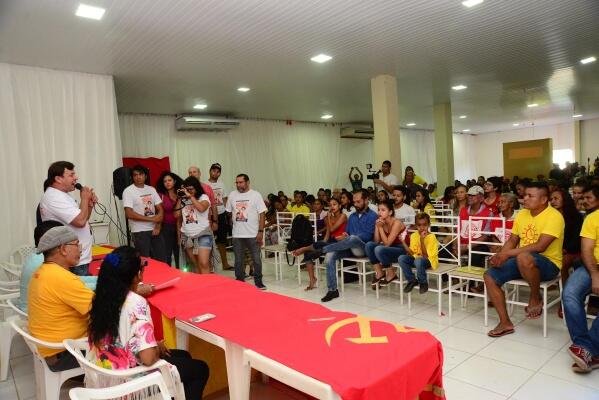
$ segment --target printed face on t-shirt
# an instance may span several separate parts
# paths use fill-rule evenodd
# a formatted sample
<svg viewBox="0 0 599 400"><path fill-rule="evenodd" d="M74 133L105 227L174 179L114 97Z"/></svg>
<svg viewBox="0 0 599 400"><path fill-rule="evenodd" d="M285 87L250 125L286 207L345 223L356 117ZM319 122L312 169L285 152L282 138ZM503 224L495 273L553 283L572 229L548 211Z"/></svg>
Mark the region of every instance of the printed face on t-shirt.
<svg viewBox="0 0 599 400"><path fill-rule="evenodd" d="M184 222L186 224L197 224L198 222L196 218L194 207L192 204L190 204L185 206L183 210Z"/></svg>
<svg viewBox="0 0 599 400"><path fill-rule="evenodd" d="M141 198L142 203L144 207L144 216L153 216L155 215L155 211L154 206L151 195L142 195Z"/></svg>
<svg viewBox="0 0 599 400"><path fill-rule="evenodd" d="M223 200L223 190L220 188L215 188L217 189L213 189L214 196L216 205L219 206L220 206L224 205Z"/></svg>
<svg viewBox="0 0 599 400"><path fill-rule="evenodd" d="M249 201L247 200L240 200L235 202L235 220L238 222L247 222L248 218L247 217L247 209L249 205Z"/></svg>

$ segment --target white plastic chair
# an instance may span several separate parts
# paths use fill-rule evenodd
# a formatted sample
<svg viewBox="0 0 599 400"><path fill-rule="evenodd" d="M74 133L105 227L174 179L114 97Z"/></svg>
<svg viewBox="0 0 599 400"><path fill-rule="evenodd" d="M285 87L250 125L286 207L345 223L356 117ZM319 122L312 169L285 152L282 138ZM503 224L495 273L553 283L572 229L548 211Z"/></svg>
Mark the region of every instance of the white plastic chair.
<svg viewBox="0 0 599 400"><path fill-rule="evenodd" d="M115 386L100 389L92 388L74 388L69 391L69 395L72 400L99 400L121 398L130 398L136 393L140 391L147 391L156 397L157 396L163 400L170 400L171 398L166 383L159 371L152 373L132 380ZM160 392L156 391L157 386Z"/></svg>
<svg viewBox="0 0 599 400"><path fill-rule="evenodd" d="M9 300L18 299L19 297L19 292L4 293L0 292L0 381L6 380L8 376L8 370L10 359L10 355L12 340L16 333L10 325L9 319L15 315L15 313L12 308L8 303Z"/></svg>
<svg viewBox="0 0 599 400"><path fill-rule="evenodd" d="M168 362L164 360L159 360L151 366L139 366L127 369L114 370L103 368L92 363L84 356L83 351L89 351L89 347L87 338L81 339L67 339L63 341L63 346L76 358L85 374L85 383L86 387L97 388L105 388L127 382L136 377L157 370L160 372L169 389L169 393L171 393L175 399L184 399L184 393L183 386L180 380L176 381L173 379Z"/></svg>
<svg viewBox="0 0 599 400"><path fill-rule="evenodd" d="M36 379L37 397L46 400L58 400L60 396L60 388L65 381L73 377L84 374L82 368L74 368L66 371L54 372L50 370L43 356L39 353L38 346L53 349L65 349L62 343L51 343L40 340L31 335L27 327L27 320L20 319L17 315L9 318L9 322L12 328L21 335L30 349L34 356L34 367Z"/></svg>
<svg viewBox="0 0 599 400"><path fill-rule="evenodd" d="M18 247L12 251L9 259L10 263L14 264L18 264L22 265L29 256L36 251L35 245L31 244L23 245Z"/></svg>
<svg viewBox="0 0 599 400"><path fill-rule="evenodd" d="M13 311L18 315L19 315L27 319L28 318L28 314L22 310L17 306L13 300L18 299L18 296L17 298L11 297L6 300L6 303L9 307Z"/></svg>

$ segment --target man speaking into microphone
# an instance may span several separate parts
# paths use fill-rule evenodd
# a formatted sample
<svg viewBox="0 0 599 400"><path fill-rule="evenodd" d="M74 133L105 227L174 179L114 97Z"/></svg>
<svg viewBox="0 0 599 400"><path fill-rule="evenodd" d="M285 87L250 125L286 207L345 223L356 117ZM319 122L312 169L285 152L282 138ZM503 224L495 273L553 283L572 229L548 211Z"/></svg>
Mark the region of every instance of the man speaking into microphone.
<svg viewBox="0 0 599 400"><path fill-rule="evenodd" d="M92 259L91 250L93 242L89 219L97 198L92 188L84 187L77 183L78 177L71 162L65 161L58 161L51 164L48 169L47 178L44 183L44 193L40 202L40 212L42 221L54 220L70 226L77 234L81 253L79 264L71 269L74 274L83 276L89 275L88 268ZM76 189L80 190L80 205L68 194Z"/></svg>

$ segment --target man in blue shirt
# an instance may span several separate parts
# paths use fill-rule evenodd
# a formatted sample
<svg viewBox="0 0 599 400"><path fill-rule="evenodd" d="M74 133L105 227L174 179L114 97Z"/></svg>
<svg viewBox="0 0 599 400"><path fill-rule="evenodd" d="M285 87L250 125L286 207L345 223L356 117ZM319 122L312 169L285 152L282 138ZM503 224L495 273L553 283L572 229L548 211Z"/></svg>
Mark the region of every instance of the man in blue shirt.
<svg viewBox="0 0 599 400"><path fill-rule="evenodd" d="M377 213L372 210L368 207L368 192L363 189L354 192L353 197L353 204L356 210L349 217L343 239L335 243L324 246L321 251L326 254L324 261L327 267L327 280L328 292L320 301L327 302L338 297L336 265L337 261L343 258L352 256L361 257L365 256L365 244L373 239L376 221L378 217Z"/></svg>

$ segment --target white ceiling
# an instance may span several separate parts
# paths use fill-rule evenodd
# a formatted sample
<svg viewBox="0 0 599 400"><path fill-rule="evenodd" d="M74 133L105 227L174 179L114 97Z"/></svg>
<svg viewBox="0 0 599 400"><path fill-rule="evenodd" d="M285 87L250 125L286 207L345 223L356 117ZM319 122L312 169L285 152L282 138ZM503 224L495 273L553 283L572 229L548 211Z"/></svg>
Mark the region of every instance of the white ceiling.
<svg viewBox="0 0 599 400"><path fill-rule="evenodd" d="M599 58L599 0L490 0L470 9L461 5L461 0L87 0L86 4L107 8L101 22L76 17L77 0L0 0L0 61L53 68L114 75L119 112L168 113L193 112L192 106L200 101L208 103L207 113L230 113L238 116L318 121L322 113L334 114L333 122L371 121L370 78L379 74L397 75L401 124L417 122L416 128L432 128L432 104L451 100L456 131L469 128L474 133L512 129L515 122L542 124L571 121L574 108L586 118L599 116L599 62L582 66L578 60L593 54ZM308 59L321 52L335 57L326 64L315 64ZM457 93L449 87L463 82L469 89ZM235 89L243 84L253 89L242 95ZM539 108L527 109L527 102L540 103ZM463 113L469 117L464 120L456 118Z"/></svg>

